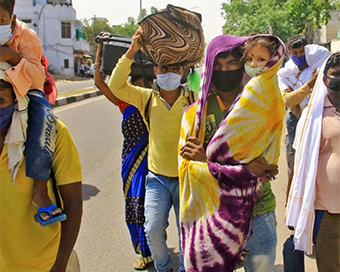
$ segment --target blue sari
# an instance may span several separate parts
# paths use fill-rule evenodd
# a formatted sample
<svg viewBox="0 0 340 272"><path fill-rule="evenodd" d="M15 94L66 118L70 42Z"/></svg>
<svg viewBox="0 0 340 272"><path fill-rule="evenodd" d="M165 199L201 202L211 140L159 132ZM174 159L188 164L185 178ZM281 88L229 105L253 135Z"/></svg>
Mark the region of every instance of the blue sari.
<svg viewBox="0 0 340 272"><path fill-rule="evenodd" d="M147 166L148 134L148 132L141 115L137 108L131 105L129 105L124 111L122 125L121 127L124 138L122 154L122 169L121 173L123 182L123 188L125 200L125 218L135 252L142 255L142 257L148 257L152 255L147 244L144 228L145 217L144 216L145 186L145 179L148 171Z"/></svg>

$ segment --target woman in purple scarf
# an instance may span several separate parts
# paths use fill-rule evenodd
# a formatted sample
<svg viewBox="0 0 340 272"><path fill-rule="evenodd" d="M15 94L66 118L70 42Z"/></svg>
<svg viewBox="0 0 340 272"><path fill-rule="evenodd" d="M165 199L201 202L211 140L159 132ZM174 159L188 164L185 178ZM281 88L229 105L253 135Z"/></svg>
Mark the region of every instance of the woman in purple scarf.
<svg viewBox="0 0 340 272"><path fill-rule="evenodd" d="M207 47L201 79L201 87L198 102L188 109L183 117L180 144L179 170L180 188L182 249L186 271L192 272L221 271L233 271L242 251L247 251L245 258L245 271L254 272L271 271L274 265L276 248L276 236L275 199L268 179L277 174L278 145L283 121L283 102L277 86L276 73L279 68L284 51L283 43L275 36L261 35L273 41L275 49L266 66L244 86L247 81L243 68L241 46L252 37L238 37L227 35L221 35L212 40ZM239 146L236 150L245 150L258 155L242 158L236 156L229 140L237 138ZM247 131L254 123L258 124L248 133L244 133L244 127ZM244 148L245 143L253 143L249 148Z"/></svg>

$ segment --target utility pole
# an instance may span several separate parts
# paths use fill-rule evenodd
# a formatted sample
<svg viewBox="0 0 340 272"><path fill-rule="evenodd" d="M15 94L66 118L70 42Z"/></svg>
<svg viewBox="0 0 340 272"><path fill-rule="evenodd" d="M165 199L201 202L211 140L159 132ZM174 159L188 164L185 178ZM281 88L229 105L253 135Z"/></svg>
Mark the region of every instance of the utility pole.
<svg viewBox="0 0 340 272"><path fill-rule="evenodd" d="M139 21L143 20L142 19L142 0L140 0L140 8L139 17Z"/></svg>
<svg viewBox="0 0 340 272"><path fill-rule="evenodd" d="M140 0L140 16L142 12L142 0Z"/></svg>

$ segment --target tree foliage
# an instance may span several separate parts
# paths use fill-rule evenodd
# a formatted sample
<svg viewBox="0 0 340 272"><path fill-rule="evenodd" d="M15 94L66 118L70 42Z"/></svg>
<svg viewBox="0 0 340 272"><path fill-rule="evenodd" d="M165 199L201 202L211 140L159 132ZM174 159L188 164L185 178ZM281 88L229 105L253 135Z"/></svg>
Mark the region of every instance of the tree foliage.
<svg viewBox="0 0 340 272"><path fill-rule="evenodd" d="M114 34L119 35L130 37L134 34L136 30L139 26L138 23L140 20L140 18L144 18L147 14L147 10L142 8L141 14L136 19L133 17L128 17L126 22L122 24L118 25L114 25L110 26L109 22L106 18L102 18L94 17L90 19L82 19L83 27L83 32L87 40L91 44L95 44L94 38L102 31L107 32ZM151 7L150 11L152 15L154 13L158 11L155 7Z"/></svg>
<svg viewBox="0 0 340 272"><path fill-rule="evenodd" d="M248 35L255 32L260 33L271 33L280 37L285 41L291 36L297 34L304 34L310 41L313 30L321 28L321 26L326 24L330 18L329 10L333 7L335 1L327 0L230 0L222 4L222 15L227 21L223 27L223 33L237 35Z"/></svg>
<svg viewBox="0 0 340 272"><path fill-rule="evenodd" d="M101 31L110 32L112 31L112 27L109 25L109 21L105 18L100 18L94 17L90 19L84 19L82 20L83 26L83 33L87 41L91 44L95 44L94 40L95 38Z"/></svg>

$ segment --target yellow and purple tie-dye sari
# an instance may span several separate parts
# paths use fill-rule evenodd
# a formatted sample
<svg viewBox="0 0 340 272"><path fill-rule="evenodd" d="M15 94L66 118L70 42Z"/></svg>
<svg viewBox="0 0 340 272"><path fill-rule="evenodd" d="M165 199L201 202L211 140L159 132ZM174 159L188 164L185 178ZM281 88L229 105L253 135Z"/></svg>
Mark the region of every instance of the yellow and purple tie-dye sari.
<svg viewBox="0 0 340 272"><path fill-rule="evenodd" d="M275 38L279 45L277 50L260 74L250 80L233 103L207 147L206 153L208 158L208 163L186 160L179 156L180 206L180 211L182 246L185 269L189 272L224 271L232 271L244 247L245 240L247 236L257 190L260 184L259 177L248 171L244 165L256 158L262 156L271 164L277 164L279 156L280 144L284 113L284 106L278 86L276 74L280 66L284 51L283 43L276 36L270 36ZM207 47L201 79L201 87L198 102L189 108L183 116L179 147L184 146L187 136L197 136L202 144L205 136L205 126L207 106L207 98L209 94L214 60L218 53L232 50L243 44L249 37L236 37L228 35L221 35L212 40Z"/></svg>

